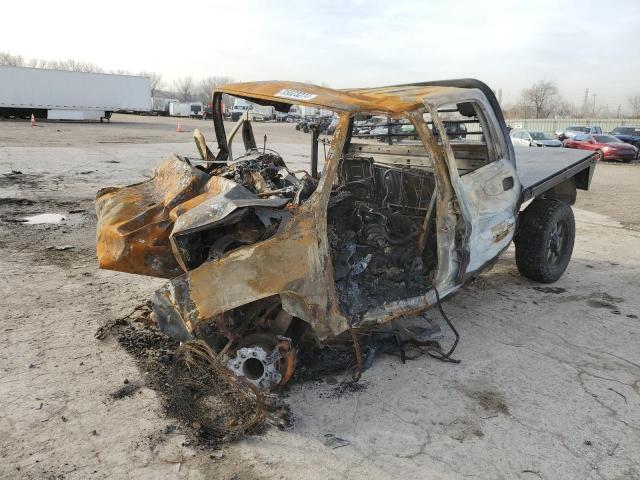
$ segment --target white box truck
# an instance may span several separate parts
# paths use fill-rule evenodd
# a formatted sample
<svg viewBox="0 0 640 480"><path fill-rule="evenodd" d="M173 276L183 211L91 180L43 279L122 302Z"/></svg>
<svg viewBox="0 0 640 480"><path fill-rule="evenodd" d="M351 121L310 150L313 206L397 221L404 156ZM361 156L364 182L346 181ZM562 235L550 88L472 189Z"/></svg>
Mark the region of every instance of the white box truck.
<svg viewBox="0 0 640 480"><path fill-rule="evenodd" d="M150 82L148 78L139 76L75 72L46 69L0 66L0 117L30 117L33 113L36 117L60 120L108 120L114 111L147 112L151 110Z"/></svg>
<svg viewBox="0 0 640 480"><path fill-rule="evenodd" d="M250 120L255 121L261 121L274 120L276 117L276 112L273 106L264 106L252 103L240 98L236 98L231 112L231 120L236 121L246 112L248 112Z"/></svg>
<svg viewBox="0 0 640 480"><path fill-rule="evenodd" d="M179 117L202 118L204 111L204 106L203 102L171 102L169 105L169 116Z"/></svg>

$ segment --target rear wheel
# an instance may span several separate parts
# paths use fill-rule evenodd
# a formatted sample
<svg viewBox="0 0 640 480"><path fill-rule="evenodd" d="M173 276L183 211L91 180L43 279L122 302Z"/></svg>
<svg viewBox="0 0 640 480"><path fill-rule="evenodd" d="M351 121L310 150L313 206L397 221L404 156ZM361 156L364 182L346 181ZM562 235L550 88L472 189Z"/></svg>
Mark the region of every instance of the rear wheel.
<svg viewBox="0 0 640 480"><path fill-rule="evenodd" d="M518 232L515 238L516 254L516 262L518 269L522 275L532 280L544 283L554 282L560 278L566 269L571 258L575 237L575 221L571 207L565 202L558 200L535 200L522 212Z"/></svg>

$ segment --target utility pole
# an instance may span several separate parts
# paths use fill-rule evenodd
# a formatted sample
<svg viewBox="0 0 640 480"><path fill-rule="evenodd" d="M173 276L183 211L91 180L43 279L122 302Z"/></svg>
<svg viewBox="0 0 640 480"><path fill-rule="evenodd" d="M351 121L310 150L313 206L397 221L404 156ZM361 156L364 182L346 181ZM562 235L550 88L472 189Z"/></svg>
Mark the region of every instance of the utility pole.
<svg viewBox="0 0 640 480"><path fill-rule="evenodd" d="M620 118L621 110L621 105L618 105L617 110L617 116L618 120Z"/></svg>
<svg viewBox="0 0 640 480"><path fill-rule="evenodd" d="M593 108L592 106L593 117L597 116L596 115L596 111L595 108L596 104L596 100L597 94L593 93L595 94L592 94L593 100Z"/></svg>

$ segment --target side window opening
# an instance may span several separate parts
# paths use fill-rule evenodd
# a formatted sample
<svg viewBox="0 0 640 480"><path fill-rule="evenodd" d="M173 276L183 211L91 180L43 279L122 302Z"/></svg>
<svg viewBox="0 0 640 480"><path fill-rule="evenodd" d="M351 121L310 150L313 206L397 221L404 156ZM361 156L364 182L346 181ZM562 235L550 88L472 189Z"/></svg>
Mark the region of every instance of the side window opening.
<svg viewBox="0 0 640 480"><path fill-rule="evenodd" d="M391 145L398 144L409 145L413 144L417 145L421 145L414 127L408 119L400 116L396 117L387 115L373 114L358 114L354 119L352 131L352 138L362 143L383 144Z"/></svg>
<svg viewBox="0 0 640 480"><path fill-rule="evenodd" d="M430 276L437 269L437 248L435 211L436 187L431 161L411 122L402 116L397 118L372 114L354 118L351 140L342 155L327 210L328 234L335 286L341 309L350 315L359 316L372 309L389 303L424 295L430 287Z"/></svg>
<svg viewBox="0 0 640 480"><path fill-rule="evenodd" d="M444 132L439 132L428 112L422 115L424 120L439 145L442 145L442 135L446 135L452 148L457 165L459 175L466 175L498 159L499 155L495 143L491 141L491 134L487 120L481 108L473 102L464 102L450 105L441 105L438 109L438 114L443 124ZM524 139L524 132L519 132L516 136Z"/></svg>

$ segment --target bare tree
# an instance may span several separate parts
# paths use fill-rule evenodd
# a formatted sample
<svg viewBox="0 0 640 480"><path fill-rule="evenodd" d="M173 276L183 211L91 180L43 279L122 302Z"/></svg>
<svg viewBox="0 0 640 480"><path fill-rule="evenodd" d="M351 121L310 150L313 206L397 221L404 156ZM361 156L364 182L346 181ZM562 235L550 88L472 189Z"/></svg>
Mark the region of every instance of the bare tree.
<svg viewBox="0 0 640 480"><path fill-rule="evenodd" d="M105 70L90 62L79 61L72 59L66 60L49 60L51 61L35 60L40 63L40 68L52 69L88 73L101 73Z"/></svg>
<svg viewBox="0 0 640 480"><path fill-rule="evenodd" d="M162 80L161 74L154 72L143 72L145 71L139 73L139 75L149 78L150 82L151 97L155 96L157 90L161 88L161 78Z"/></svg>
<svg viewBox="0 0 640 480"><path fill-rule="evenodd" d="M523 90L522 93L522 98L526 104L532 107L535 118L548 118L553 112L559 97L558 89L554 82L548 81L539 81L530 87Z"/></svg>
<svg viewBox="0 0 640 480"><path fill-rule="evenodd" d="M565 117L565 118L578 116L578 108L573 104L563 99L563 98L558 95L555 108L553 109L553 113L560 117Z"/></svg>
<svg viewBox="0 0 640 480"><path fill-rule="evenodd" d="M228 84L234 81L231 77L225 76L211 76L201 80L198 84L196 91L198 100L206 104L211 102L212 94L213 89L218 86Z"/></svg>
<svg viewBox="0 0 640 480"><path fill-rule="evenodd" d="M634 95L630 95L627 100L628 105L629 105L631 116L634 118L640 118L640 97L639 93Z"/></svg>
<svg viewBox="0 0 640 480"><path fill-rule="evenodd" d="M7 52L0 52L0 65L19 66L25 66L37 68L57 69L62 70L82 72L102 72L103 70L95 64L71 59L65 60L48 60L33 58L25 61L24 57L21 55L13 55Z"/></svg>
<svg viewBox="0 0 640 480"><path fill-rule="evenodd" d="M0 52L0 65L7 66L24 66L24 60L23 56L19 55L13 55L8 52Z"/></svg>
<svg viewBox="0 0 640 480"><path fill-rule="evenodd" d="M59 70L83 72L101 72L102 69L93 64L87 62L83 62L71 59L65 60L56 60L30 59L29 64L37 68L42 68Z"/></svg>
<svg viewBox="0 0 640 480"><path fill-rule="evenodd" d="M194 94L194 89L193 80L191 76L188 76L175 79L173 83L177 94L180 101L187 102L192 101Z"/></svg>
<svg viewBox="0 0 640 480"><path fill-rule="evenodd" d="M47 60L35 58L31 58L26 62L26 66L33 68L47 68Z"/></svg>

